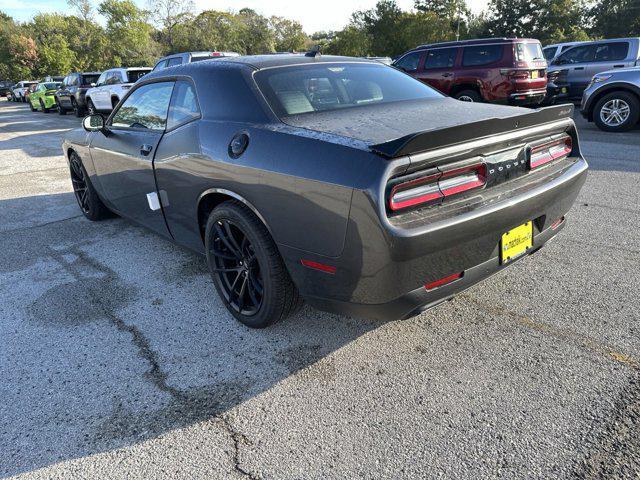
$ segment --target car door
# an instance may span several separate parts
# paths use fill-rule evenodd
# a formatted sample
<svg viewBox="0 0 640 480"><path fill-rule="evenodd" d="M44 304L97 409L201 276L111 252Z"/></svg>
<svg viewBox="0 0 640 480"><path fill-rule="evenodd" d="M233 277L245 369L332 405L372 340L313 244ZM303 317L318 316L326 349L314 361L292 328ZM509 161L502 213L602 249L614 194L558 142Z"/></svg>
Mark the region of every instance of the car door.
<svg viewBox="0 0 640 480"><path fill-rule="evenodd" d="M103 109L104 100L108 86L106 83L111 71L104 71L100 76L97 81L95 89L91 92L91 99L94 105L98 109Z"/></svg>
<svg viewBox="0 0 640 480"><path fill-rule="evenodd" d="M416 77L420 80L432 86L441 92L447 94L450 92L454 77L454 66L458 50L457 46L452 48L440 48L432 49L426 52L423 65Z"/></svg>
<svg viewBox="0 0 640 480"><path fill-rule="evenodd" d="M590 64L595 60L596 44L588 44L584 45L579 45L569 49L555 59L552 66L560 66L562 70L566 70L566 75L568 86L568 93L570 97L580 97L593 76L589 74L590 70Z"/></svg>
<svg viewBox="0 0 640 480"><path fill-rule="evenodd" d="M173 81L160 81L139 86L119 106L107 123L104 133L100 132L93 136L90 146L91 155L103 195L110 206L120 214L164 235L169 235L158 200L153 165L153 161L159 143L165 130L169 105L173 88Z"/></svg>
<svg viewBox="0 0 640 480"><path fill-rule="evenodd" d="M628 41L613 41L611 42L601 43L596 46L595 56L593 64L589 68L589 73L591 77L596 74L601 72L618 68L622 68L633 65L633 62L627 62L627 58L629 55L629 48L630 46Z"/></svg>

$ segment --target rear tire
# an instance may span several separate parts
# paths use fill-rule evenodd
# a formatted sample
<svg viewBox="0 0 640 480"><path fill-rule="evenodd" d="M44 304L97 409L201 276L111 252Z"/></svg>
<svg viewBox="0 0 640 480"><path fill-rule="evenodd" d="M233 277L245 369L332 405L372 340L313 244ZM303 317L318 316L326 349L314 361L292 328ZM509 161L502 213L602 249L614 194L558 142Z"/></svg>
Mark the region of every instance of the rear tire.
<svg viewBox="0 0 640 480"><path fill-rule="evenodd" d="M481 102L482 98L478 92L474 90L463 90L454 94L454 98L461 101L472 102Z"/></svg>
<svg viewBox="0 0 640 480"><path fill-rule="evenodd" d="M81 118L85 115L82 114L84 113L80 106L79 106L74 98L71 98L71 102L73 111L75 116L79 118Z"/></svg>
<svg viewBox="0 0 640 480"><path fill-rule="evenodd" d="M118 99L114 97L114 98L111 99L112 109L112 110L115 109L115 108L119 102L119 99Z"/></svg>
<svg viewBox="0 0 640 480"><path fill-rule="evenodd" d="M76 152L71 152L69 156L70 172L74 193L82 212L86 218L92 221L96 221L111 217L112 213L108 209L101 200L93 186L80 158Z"/></svg>
<svg viewBox="0 0 640 480"><path fill-rule="evenodd" d="M630 93L623 91L616 91L603 96L596 104L593 111L593 116L594 122L601 130L609 132L620 132L627 131L634 128L640 118L640 102L636 96Z"/></svg>
<svg viewBox="0 0 640 480"><path fill-rule="evenodd" d="M29 106L31 111L34 112L38 111L37 110L37 108L35 108L31 102L29 102Z"/></svg>
<svg viewBox="0 0 640 480"><path fill-rule="evenodd" d="M208 265L218 294L229 311L238 321L251 328L264 328L290 316L301 308L302 300L297 289L293 283L275 244L266 228L253 212L240 202L231 200L222 203L211 212L205 229L205 245Z"/></svg>

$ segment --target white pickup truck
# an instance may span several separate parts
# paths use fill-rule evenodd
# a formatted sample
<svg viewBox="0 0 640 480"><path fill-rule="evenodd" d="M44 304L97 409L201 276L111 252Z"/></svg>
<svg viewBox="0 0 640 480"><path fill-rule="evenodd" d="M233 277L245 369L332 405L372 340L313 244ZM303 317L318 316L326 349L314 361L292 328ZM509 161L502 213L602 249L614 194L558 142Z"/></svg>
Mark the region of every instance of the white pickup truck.
<svg viewBox="0 0 640 480"><path fill-rule="evenodd" d="M111 111L124 96L134 83L153 69L145 67L134 67L132 68L115 68L104 71L97 80L95 87L89 89L86 93L86 104L88 113L93 114L101 111L106 112Z"/></svg>

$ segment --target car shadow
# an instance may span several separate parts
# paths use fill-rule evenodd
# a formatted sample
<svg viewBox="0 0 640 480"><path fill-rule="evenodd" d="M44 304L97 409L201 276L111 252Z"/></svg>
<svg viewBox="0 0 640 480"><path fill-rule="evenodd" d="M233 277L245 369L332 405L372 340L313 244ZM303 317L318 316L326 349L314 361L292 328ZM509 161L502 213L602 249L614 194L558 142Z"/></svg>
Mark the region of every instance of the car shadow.
<svg viewBox="0 0 640 480"><path fill-rule="evenodd" d="M203 258L119 218L93 223L80 216L72 193L0 200L0 212L19 211L25 220L0 216L0 302L4 310L0 324L0 366L3 412L0 422L0 476L9 476L29 472L52 464L133 445L183 427L214 418L225 418L225 413L301 371L323 383L337 375L328 358L332 353L382 324L328 314L305 307L297 315L265 330L251 330L236 322L217 297ZM36 211L59 212L47 222L44 215L31 220Z"/></svg>

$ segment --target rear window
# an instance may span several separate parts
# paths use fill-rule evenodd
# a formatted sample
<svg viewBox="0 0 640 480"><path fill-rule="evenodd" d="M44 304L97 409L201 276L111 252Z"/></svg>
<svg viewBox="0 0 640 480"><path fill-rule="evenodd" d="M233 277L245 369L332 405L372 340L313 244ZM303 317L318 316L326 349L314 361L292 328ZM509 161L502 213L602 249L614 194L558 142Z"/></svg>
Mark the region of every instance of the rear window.
<svg viewBox="0 0 640 480"><path fill-rule="evenodd" d="M382 104L399 101L442 97L442 95L426 85L395 69L378 64L328 64L275 68L259 71L254 76L256 82L275 113L280 116L286 116L336 110L373 104Z"/></svg>
<svg viewBox="0 0 640 480"><path fill-rule="evenodd" d="M529 62L541 60L545 60L540 43L535 43L516 43L515 45L516 61L521 62Z"/></svg>
<svg viewBox="0 0 640 480"><path fill-rule="evenodd" d="M191 61L192 62L202 61L205 60L213 58L211 55L208 55L204 56L192 56Z"/></svg>
<svg viewBox="0 0 640 480"><path fill-rule="evenodd" d="M133 83L140 79L141 78L150 71L146 69L144 70L131 70L127 72L128 81L129 83Z"/></svg>
<svg viewBox="0 0 640 480"><path fill-rule="evenodd" d="M52 89L56 89L60 88L61 84L60 82L48 82L43 84L45 88L45 89L49 90Z"/></svg>
<svg viewBox="0 0 640 480"><path fill-rule="evenodd" d="M495 45L482 45L465 47L463 53L463 59L462 66L478 66L491 64L502 59L504 49L504 45L500 44Z"/></svg>

